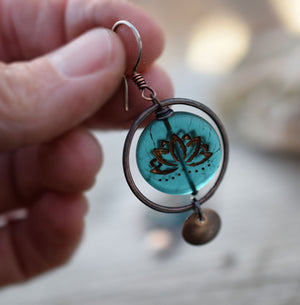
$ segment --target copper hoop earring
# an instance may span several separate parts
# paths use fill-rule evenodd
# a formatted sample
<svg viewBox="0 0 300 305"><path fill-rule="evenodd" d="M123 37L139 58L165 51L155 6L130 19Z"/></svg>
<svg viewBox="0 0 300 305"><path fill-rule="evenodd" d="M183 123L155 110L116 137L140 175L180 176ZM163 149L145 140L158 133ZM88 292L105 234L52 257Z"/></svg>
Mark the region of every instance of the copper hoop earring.
<svg viewBox="0 0 300 305"><path fill-rule="evenodd" d="M189 243L195 245L201 245L210 241L218 234L221 224L220 216L212 209L202 209L202 205L214 194L223 179L228 163L228 140L224 126L216 114L205 105L193 100L182 98L173 98L161 101L157 98L155 90L148 85L143 77L137 70L142 55L142 43L140 35L136 28L127 21L120 20L113 27L114 32L121 25L126 25L133 31L138 45L138 54L137 61L133 69L132 79L142 92L142 96L145 100L152 101L153 105L148 108L139 116L131 127L126 138L123 151L123 169L128 184L132 191L139 200L149 207L160 212L169 213L179 213L192 210L193 212L184 223L182 233L184 239ZM145 127L138 140L135 153L137 164L140 174L148 184L158 191L172 195L191 195L190 204L177 207L171 207L154 202L147 198L135 183L132 173L130 162L130 156L133 140L137 130L149 116L155 114L155 119ZM169 107L179 105L191 108L193 111L175 111ZM198 198L199 190L209 185L208 189ZM128 109L128 91L125 90L126 109ZM194 110L200 111L202 115L194 114ZM124 76L125 89L128 82Z"/></svg>

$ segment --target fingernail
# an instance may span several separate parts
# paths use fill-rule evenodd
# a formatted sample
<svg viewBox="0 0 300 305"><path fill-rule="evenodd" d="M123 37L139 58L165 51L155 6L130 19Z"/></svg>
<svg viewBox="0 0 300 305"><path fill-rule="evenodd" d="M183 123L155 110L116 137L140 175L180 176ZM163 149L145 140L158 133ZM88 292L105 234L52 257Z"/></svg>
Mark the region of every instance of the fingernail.
<svg viewBox="0 0 300 305"><path fill-rule="evenodd" d="M112 43L110 33L104 29L94 29L82 35L64 47L51 54L49 59L55 68L65 77L78 77L92 74L106 67L110 63L112 56Z"/></svg>

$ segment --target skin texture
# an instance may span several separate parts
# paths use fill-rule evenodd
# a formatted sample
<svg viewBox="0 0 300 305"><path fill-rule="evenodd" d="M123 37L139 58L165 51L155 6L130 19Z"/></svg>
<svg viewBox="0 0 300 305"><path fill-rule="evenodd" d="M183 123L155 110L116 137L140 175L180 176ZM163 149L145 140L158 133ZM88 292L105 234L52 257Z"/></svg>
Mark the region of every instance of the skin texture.
<svg viewBox="0 0 300 305"><path fill-rule="evenodd" d="M21 282L64 263L71 257L81 238L87 206L84 191L91 187L102 162L101 148L87 128L128 128L137 114L150 105L141 98L141 94L131 83L129 89L131 112L125 113L122 80L123 73L129 74L135 63L137 52L135 38L127 27L120 27L117 34L109 30L117 20L125 19L133 23L138 29L143 40L143 55L139 70L156 91L159 98L164 99L172 96L172 86L166 74L153 63L163 50L163 36L161 30L148 14L126 1L105 0L0 0L0 152L0 219L3 225L0 229L0 286ZM18 209L22 209L22 217L17 213Z"/></svg>

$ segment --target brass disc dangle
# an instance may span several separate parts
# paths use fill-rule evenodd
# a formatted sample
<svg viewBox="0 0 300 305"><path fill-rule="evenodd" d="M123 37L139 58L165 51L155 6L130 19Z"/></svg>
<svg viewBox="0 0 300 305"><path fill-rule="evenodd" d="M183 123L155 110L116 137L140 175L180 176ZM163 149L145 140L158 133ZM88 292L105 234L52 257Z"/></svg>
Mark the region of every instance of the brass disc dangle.
<svg viewBox="0 0 300 305"><path fill-rule="evenodd" d="M202 212L203 217L200 220L198 214L195 210L186 220L183 226L182 235L185 241L193 245L202 245L209 242L216 237L220 229L221 225L221 220L218 214L214 210L210 209L203 209Z"/></svg>

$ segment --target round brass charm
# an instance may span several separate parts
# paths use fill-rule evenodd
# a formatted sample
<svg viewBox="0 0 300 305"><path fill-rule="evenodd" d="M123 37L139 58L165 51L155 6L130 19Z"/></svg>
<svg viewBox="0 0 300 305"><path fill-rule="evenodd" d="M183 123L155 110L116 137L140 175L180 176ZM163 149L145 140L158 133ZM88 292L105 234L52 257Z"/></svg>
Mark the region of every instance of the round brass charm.
<svg viewBox="0 0 300 305"><path fill-rule="evenodd" d="M193 245L202 245L212 240L218 233L220 229L221 225L221 220L218 214L214 210L208 209L203 209L202 212L203 216L203 220L200 221L197 213L195 212L188 217L183 225L182 234L185 241Z"/></svg>

